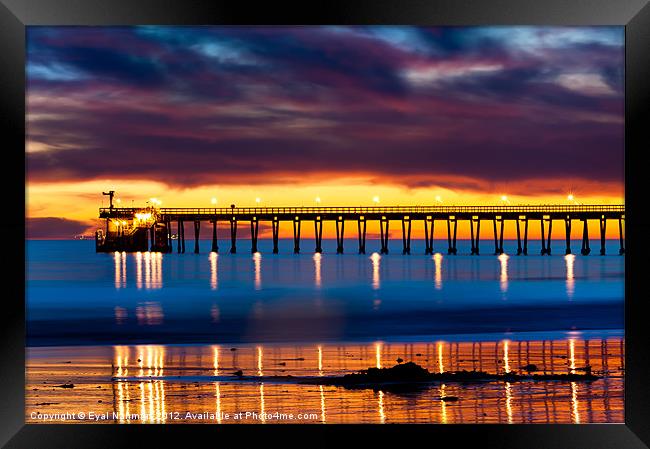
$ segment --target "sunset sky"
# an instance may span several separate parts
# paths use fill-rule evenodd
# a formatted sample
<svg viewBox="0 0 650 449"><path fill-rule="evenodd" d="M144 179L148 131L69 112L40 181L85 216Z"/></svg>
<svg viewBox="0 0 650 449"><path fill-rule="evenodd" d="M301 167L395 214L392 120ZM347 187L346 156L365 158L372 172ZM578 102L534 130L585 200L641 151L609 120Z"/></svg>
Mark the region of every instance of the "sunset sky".
<svg viewBox="0 0 650 449"><path fill-rule="evenodd" d="M142 205L152 196L171 207L210 207L214 197L220 206L254 206L257 197L263 206L313 206L318 196L322 206L371 205L376 195L382 205L432 205L438 196L443 204L502 204L501 195L507 195L510 204L537 203L569 204L569 192L582 204L623 204L624 117L623 110L624 27L452 27L440 28L396 27L27 27L27 204L28 236L61 238L94 231L104 190L116 190L123 206Z"/></svg>

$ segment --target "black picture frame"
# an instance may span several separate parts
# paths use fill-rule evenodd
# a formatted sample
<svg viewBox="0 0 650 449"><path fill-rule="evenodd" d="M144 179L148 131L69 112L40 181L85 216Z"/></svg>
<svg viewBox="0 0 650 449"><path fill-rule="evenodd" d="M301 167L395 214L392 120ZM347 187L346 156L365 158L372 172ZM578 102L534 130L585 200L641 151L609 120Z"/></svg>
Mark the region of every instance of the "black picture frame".
<svg viewBox="0 0 650 449"><path fill-rule="evenodd" d="M649 373L648 334L643 302L647 301L642 280L648 270L648 234L650 227L644 194L647 176L642 154L650 149L650 132L650 5L648 0L549 0L435 1L413 0L344 0L296 4L269 2L254 4L248 2L156 0L0 0L0 120L6 125L2 141L4 165L2 206L7 215L0 221L0 237L5 254L2 311L0 315L1 348L0 383L2 390L0 412L0 443L9 448L71 447L130 447L145 441L155 445L178 437L197 444L221 443L225 437L236 439L244 447L249 446L250 426L218 426L28 425L24 423L25 353L24 260L25 200L25 27L32 25L238 24L395 24L440 25L625 25L625 191L627 234L625 323L626 343L625 424L597 425L411 425L406 429L402 426L254 426L254 433L271 445L330 446L340 444L340 430L361 434L355 444L364 441L368 444L393 439L402 444L425 444L462 447L479 444L492 448L510 447L543 448L641 448L650 446L650 390L646 384Z"/></svg>

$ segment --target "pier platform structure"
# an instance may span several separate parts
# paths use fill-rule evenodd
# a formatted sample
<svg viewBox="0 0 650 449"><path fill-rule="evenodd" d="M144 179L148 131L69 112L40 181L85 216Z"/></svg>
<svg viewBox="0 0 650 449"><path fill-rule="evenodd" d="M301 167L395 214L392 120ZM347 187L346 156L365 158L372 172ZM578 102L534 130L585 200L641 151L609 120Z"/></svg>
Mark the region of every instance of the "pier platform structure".
<svg viewBox="0 0 650 449"><path fill-rule="evenodd" d="M294 254L301 252L301 237L304 223L313 224L316 253L322 252L322 237L323 223L327 221L336 223L337 253L343 253L345 224L356 227L358 242L357 253L366 254L366 226L368 221L377 221L380 226L380 254L388 254L389 224L397 222L401 225L402 254L411 254L411 223L418 221L424 222L425 254L434 254L434 227L442 225L446 230L445 252L457 255L457 233L459 222L470 227L471 254L478 256L482 222L491 228L490 238L494 243L494 254L504 254L503 242L504 224L508 220L516 223L517 237L516 255L528 255L528 225L540 226L541 232L542 255L551 255L551 239L554 223L561 222L565 241L564 254L572 254L571 241L573 224L577 222L581 236L580 255L590 255L591 249L587 222L595 219L599 224L600 255L605 255L605 236L607 223L614 221L619 229L619 254L625 254L625 239L624 235L625 205L514 205L492 206L394 206L356 207L262 207L198 208L113 208L111 196L111 207L99 209L99 217L106 220L106 228L96 231L96 252L124 251L129 252L148 251L173 252L175 236L177 253L185 253L186 247L185 229L188 222L193 228L194 253L200 253L199 241L202 222L211 226L212 239L210 251L220 252L216 223L229 223L228 248L229 253L237 253L237 230L242 225L250 226L251 253L258 252L259 223L271 223L274 254L278 252L279 227L289 225L293 231Z"/></svg>

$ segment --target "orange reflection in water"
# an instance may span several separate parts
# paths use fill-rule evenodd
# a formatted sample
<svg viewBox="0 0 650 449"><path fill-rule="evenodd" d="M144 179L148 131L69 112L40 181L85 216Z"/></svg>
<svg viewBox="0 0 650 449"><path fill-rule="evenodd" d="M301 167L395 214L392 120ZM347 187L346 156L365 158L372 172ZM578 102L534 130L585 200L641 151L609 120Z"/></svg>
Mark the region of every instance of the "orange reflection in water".
<svg viewBox="0 0 650 449"><path fill-rule="evenodd" d="M214 375L217 376L219 375L219 347L214 345L213 350L213 359Z"/></svg>
<svg viewBox="0 0 650 449"><path fill-rule="evenodd" d="M513 421L513 417L512 398L512 386L510 382L505 382L506 405L507 423L512 425Z"/></svg>
<svg viewBox="0 0 650 449"><path fill-rule="evenodd" d="M505 253L498 256L498 259L500 263L500 288L502 293L506 293L508 289L508 262L509 256Z"/></svg>
<svg viewBox="0 0 650 449"><path fill-rule="evenodd" d="M434 253L433 257L435 269L434 282L435 288L438 290L442 289L442 268L441 268L443 256L439 253Z"/></svg>
<svg viewBox="0 0 650 449"><path fill-rule="evenodd" d="M578 397L578 386L577 382L571 382L571 394L572 412L571 414L572 418L572 422L578 424L580 423L580 415Z"/></svg>
<svg viewBox="0 0 650 449"><path fill-rule="evenodd" d="M128 312L126 308L115 306L114 308L114 312L116 324L124 324L128 318Z"/></svg>
<svg viewBox="0 0 650 449"><path fill-rule="evenodd" d="M381 256L375 252L370 257L372 264L372 288L377 291L380 287L380 264Z"/></svg>
<svg viewBox="0 0 650 449"><path fill-rule="evenodd" d="M163 254L159 252L152 252L148 251L143 253L136 253L136 281L138 288L142 288L142 279L144 278L144 289L159 289L163 286L162 275ZM143 264L144 266L144 276L142 275Z"/></svg>
<svg viewBox="0 0 650 449"><path fill-rule="evenodd" d="M214 382L215 386L216 408L216 415L217 413L216 419L218 424L221 424L222 422L221 397L220 382Z"/></svg>
<svg viewBox="0 0 650 449"><path fill-rule="evenodd" d="M114 280L115 288L119 289L127 286L126 256L126 252L119 253L117 250L114 254Z"/></svg>
<svg viewBox="0 0 650 449"><path fill-rule="evenodd" d="M141 289L143 284L142 267L143 260L143 256L141 252L137 252L135 256L136 260L136 285L138 289Z"/></svg>
<svg viewBox="0 0 650 449"><path fill-rule="evenodd" d="M440 386L439 392L440 400L440 408L441 406L440 415L440 421L443 425L448 423L447 410L447 406L446 401L445 401L441 399L446 396L446 386L443 382Z"/></svg>
<svg viewBox="0 0 650 449"><path fill-rule="evenodd" d="M325 402L324 387L320 384L319 388L321 400L321 420L324 425L326 422L326 407Z"/></svg>
<svg viewBox="0 0 650 449"><path fill-rule="evenodd" d="M511 370L510 371L509 354L508 349L509 341L504 339L503 344L503 351L504 369L505 373L509 373Z"/></svg>
<svg viewBox="0 0 650 449"><path fill-rule="evenodd" d="M147 301L140 304L136 306L136 315L137 321L139 325L159 325L163 323L164 316L162 307L160 303L152 301Z"/></svg>
<svg viewBox="0 0 650 449"><path fill-rule="evenodd" d="M566 266L566 289L568 298L571 299L573 298L575 290L575 280L574 271L575 255L571 254L564 255Z"/></svg>
<svg viewBox="0 0 650 449"><path fill-rule="evenodd" d="M117 386L117 421L121 423L134 421L134 416L131 412L131 390L135 388L139 390L140 404L140 409L135 418L135 422L152 423L162 423L166 422L165 389L165 384L162 380L158 380L154 378L164 376L164 362L165 346L146 346L133 347L125 346L117 346L113 347L114 359L112 366L114 370L114 382ZM129 361L133 359L132 352L135 357L138 368L132 375L129 371L130 365ZM142 381L134 383L129 380L134 375L144 378L145 376L149 377L149 381Z"/></svg>
<svg viewBox="0 0 650 449"><path fill-rule="evenodd" d="M111 414L104 422L159 423L194 422L231 423L234 412L305 413L312 417L299 422L324 423L438 422L457 423L556 423L623 422L624 344L620 337L586 339L574 335L562 340L393 343L297 345L239 345L230 357L222 357L221 346L156 346L152 345L66 348L27 348L26 417L27 422L43 422L30 414L75 409L91 410ZM332 386L260 381L238 381L230 374L239 369L247 376L287 376L342 375L398 359L414 361L433 372L479 368L489 372L524 372L524 365L535 364L539 372L564 374L572 370L579 372L589 365L593 373L607 377L591 382L489 382L464 384L447 382L416 392L401 394L383 390L341 388ZM170 411L184 417L187 412L207 414L191 419L170 420ZM293 420L269 418L251 419L242 422L298 422ZM75 384L73 390L55 387L68 382ZM457 401L441 401L446 396L457 396Z"/></svg>
<svg viewBox="0 0 650 449"><path fill-rule="evenodd" d="M385 424L386 418L384 408L384 395L383 391L380 390L378 393L378 404L379 420L381 424Z"/></svg>
<svg viewBox="0 0 650 449"><path fill-rule="evenodd" d="M261 263L262 257L261 253L257 252L253 255L254 267L254 285L256 290L260 290L262 282L261 269Z"/></svg>
<svg viewBox="0 0 650 449"><path fill-rule="evenodd" d="M315 286L319 288L320 288L322 284L321 271L321 260L322 256L321 253L316 253L313 255L314 265L314 276Z"/></svg>
<svg viewBox="0 0 650 449"><path fill-rule="evenodd" d="M218 286L218 275L217 271L218 263L218 254L215 252L211 252L209 257L210 265L210 286L212 290L216 290Z"/></svg>
<svg viewBox="0 0 650 449"><path fill-rule="evenodd" d="M322 350L322 346L318 346L318 372L319 376L323 376L323 367Z"/></svg>
<svg viewBox="0 0 650 449"><path fill-rule="evenodd" d="M261 346L257 346L257 372L258 376L262 376L264 375L263 370L263 350Z"/></svg>
<svg viewBox="0 0 650 449"><path fill-rule="evenodd" d="M571 338L570 340L569 338L569 368L571 373L574 373L576 368L575 359L575 339Z"/></svg>
<svg viewBox="0 0 650 449"><path fill-rule="evenodd" d="M135 260L136 284L137 289L160 289L163 285L162 264L163 266L163 254L159 252L151 252L137 252L132 256ZM127 286L127 256L125 252L115 252L114 256L115 272L115 288L122 288Z"/></svg>
<svg viewBox="0 0 650 449"><path fill-rule="evenodd" d="M260 383L259 385L260 399L260 420L262 423L266 422L266 414L265 416L266 411L264 393L264 383Z"/></svg>

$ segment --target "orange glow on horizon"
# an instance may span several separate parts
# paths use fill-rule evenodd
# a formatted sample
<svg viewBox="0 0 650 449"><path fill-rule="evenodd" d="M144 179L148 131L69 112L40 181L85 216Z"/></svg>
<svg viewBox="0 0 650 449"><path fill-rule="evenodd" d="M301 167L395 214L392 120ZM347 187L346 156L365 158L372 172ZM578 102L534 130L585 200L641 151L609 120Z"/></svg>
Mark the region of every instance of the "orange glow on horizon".
<svg viewBox="0 0 650 449"><path fill-rule="evenodd" d="M108 199L100 194L103 190L115 190L121 199L118 207L142 207L154 197L160 205L163 198L165 207L195 207L199 208L224 207L234 204L238 207L297 207L446 205L504 205L503 195L509 205L574 204L624 204L623 186L606 186L596 183L582 187L579 194L567 194L568 189L563 189L554 194L531 196L512 194L504 195L494 191L482 190L453 190L442 187L410 188L393 184L378 184L364 178L345 178L324 182L315 182L311 184L278 184L239 186L233 185L174 188L158 182L146 181L103 180L65 183L27 183L27 218L56 217L88 224L85 234L89 235L103 226L103 220L98 219L98 208L108 206ZM415 239L423 238L424 224L414 219L412 231ZM336 236L334 223L324 222L323 237L328 239ZM509 239L516 238L515 223L506 222L504 238ZM469 226L461 221L458 228L458 239L469 239ZM372 239L379 231L379 224L368 220L368 238ZM616 225L607 223L607 238L617 238L619 233ZM280 238L292 237L291 225L280 225ZM435 240L446 239L446 230L436 222ZM594 220L589 225L590 236L595 239L599 236L598 222ZM539 238L540 230L533 221L529 226L529 238ZM391 226L390 239L401 238L401 229ZM270 237L271 230L260 229L260 237ZM553 234L553 238L563 238L563 230L556 229ZM492 233L487 230L481 233L481 240L490 238ZM348 230L345 238L354 238L357 230ZM581 229L573 229L577 239L581 234ZM259 191L264 193L263 200L259 195ZM509 191L515 191L515 187L509 187Z"/></svg>

